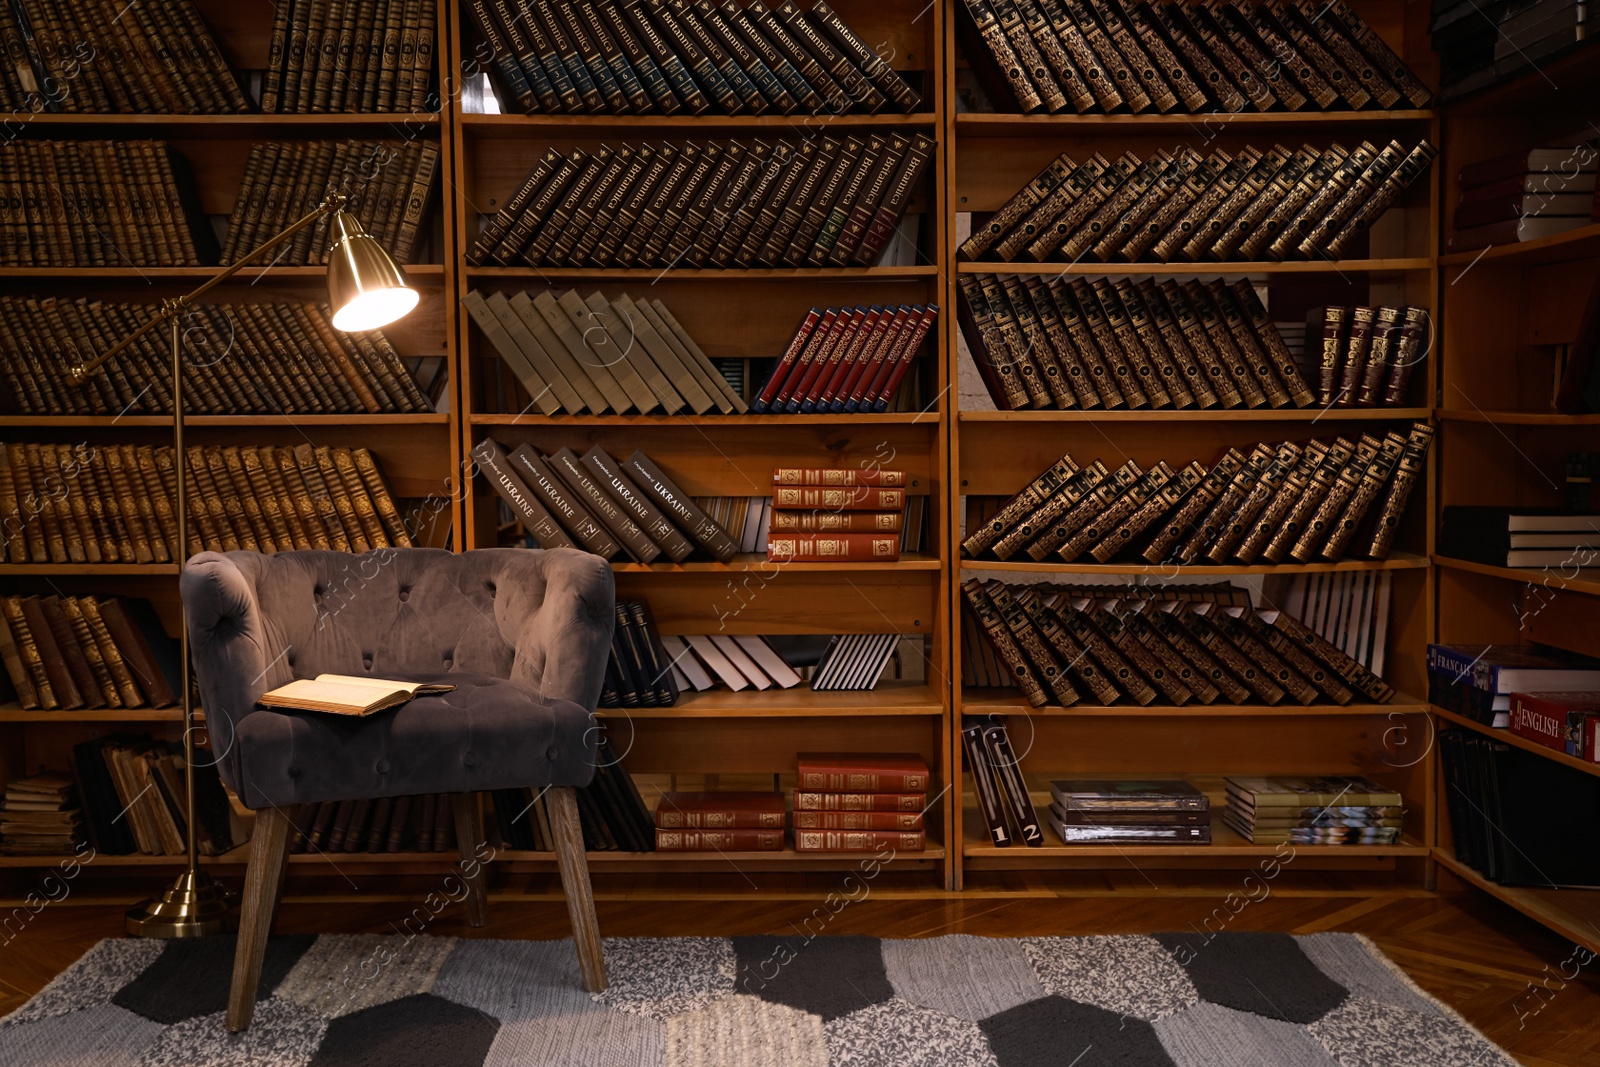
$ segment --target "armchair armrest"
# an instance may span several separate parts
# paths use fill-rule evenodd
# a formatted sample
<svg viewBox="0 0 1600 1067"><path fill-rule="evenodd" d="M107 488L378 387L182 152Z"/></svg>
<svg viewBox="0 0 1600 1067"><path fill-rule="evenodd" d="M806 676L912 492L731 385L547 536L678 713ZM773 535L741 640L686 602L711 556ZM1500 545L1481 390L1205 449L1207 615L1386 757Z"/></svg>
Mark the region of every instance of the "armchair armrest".
<svg viewBox="0 0 1600 1067"><path fill-rule="evenodd" d="M518 632L507 635L516 651L510 680L552 697L571 701L591 711L596 709L608 660L614 624L615 583L608 563L595 555L571 549L554 549L521 557L542 567L545 587L543 602L529 613Z"/></svg>

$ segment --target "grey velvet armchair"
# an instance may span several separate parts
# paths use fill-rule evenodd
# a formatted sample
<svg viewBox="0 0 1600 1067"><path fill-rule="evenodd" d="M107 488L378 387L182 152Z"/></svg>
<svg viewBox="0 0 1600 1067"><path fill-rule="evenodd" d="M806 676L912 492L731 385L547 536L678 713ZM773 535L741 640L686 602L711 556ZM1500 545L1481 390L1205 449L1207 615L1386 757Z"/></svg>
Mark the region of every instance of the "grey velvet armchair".
<svg viewBox="0 0 1600 1067"><path fill-rule="evenodd" d="M227 1018L228 1030L244 1030L251 1020L264 953L286 862L293 812L303 803L430 793L450 794L461 858L470 860L483 836L475 793L502 788L543 787L556 828L557 854L586 989L603 990L605 981L574 792L593 777L596 748L593 714L602 684L613 624L614 582L605 560L574 550L488 549L455 554L438 549L388 549L357 555L324 551L200 553L188 562L181 581L193 657L213 752L223 781L256 813ZM262 692L320 672L450 682L456 689L362 719L257 708ZM474 862L467 901L468 921L478 927L487 921L482 868Z"/></svg>

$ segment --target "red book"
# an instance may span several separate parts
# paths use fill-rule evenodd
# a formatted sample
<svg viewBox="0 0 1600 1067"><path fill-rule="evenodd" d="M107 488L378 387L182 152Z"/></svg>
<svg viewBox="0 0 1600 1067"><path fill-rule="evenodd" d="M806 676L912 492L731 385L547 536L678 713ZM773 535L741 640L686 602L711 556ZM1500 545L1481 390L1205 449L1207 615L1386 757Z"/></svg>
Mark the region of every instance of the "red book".
<svg viewBox="0 0 1600 1067"><path fill-rule="evenodd" d="M774 468L773 484L781 486L856 486L901 487L906 486L906 473L896 470L856 468Z"/></svg>
<svg viewBox="0 0 1600 1067"><path fill-rule="evenodd" d="M808 397L804 398L801 407L802 412L829 411L829 405L864 356L874 348L892 314L877 306L873 306L857 332L841 347L842 351L835 356L831 367Z"/></svg>
<svg viewBox="0 0 1600 1067"><path fill-rule="evenodd" d="M803 399L810 395L824 369L832 365L835 355L859 329L867 314L866 308L841 309L835 320L833 327L823 347L807 367L797 386L785 402L784 411L791 413L799 411Z"/></svg>
<svg viewBox="0 0 1600 1067"><path fill-rule="evenodd" d="M1591 747L1585 744L1587 729L1586 722L1600 716L1600 691L1549 691L1534 693L1511 693L1509 728L1511 732L1558 751L1574 755L1581 745L1586 751Z"/></svg>
<svg viewBox="0 0 1600 1067"><path fill-rule="evenodd" d="M735 829L710 830L706 829L665 829L657 828L655 849L659 852L702 851L736 852L783 851L785 832L781 830Z"/></svg>
<svg viewBox="0 0 1600 1067"><path fill-rule="evenodd" d="M795 830L865 830L911 832L923 830L923 814L919 812L836 811L796 811L794 821Z"/></svg>
<svg viewBox="0 0 1600 1067"><path fill-rule="evenodd" d="M781 793L718 791L714 792L667 792L662 795L655 812L656 827L671 829L691 828L714 829L784 829L786 811L785 798Z"/></svg>
<svg viewBox="0 0 1600 1067"><path fill-rule="evenodd" d="M803 811L922 812L927 803L926 793L847 793L797 790L794 795L794 808L796 813Z"/></svg>
<svg viewBox="0 0 1600 1067"><path fill-rule="evenodd" d="M762 412L769 410L824 314L820 309L810 308L791 340L778 360L772 372L752 406L753 411Z"/></svg>
<svg viewBox="0 0 1600 1067"><path fill-rule="evenodd" d="M834 334L839 315L838 310L829 308L825 311L807 337L803 348L791 366L774 398L767 406L767 410L775 412L785 410L788 401L799 385L808 367L819 357Z"/></svg>
<svg viewBox="0 0 1600 1067"><path fill-rule="evenodd" d="M905 489L859 485L853 486L792 486L778 485L774 487L772 507L776 509L810 509L879 511L902 510L906 505Z"/></svg>
<svg viewBox="0 0 1600 1067"><path fill-rule="evenodd" d="M875 533L879 534L900 533L903 527L904 512L824 511L793 511L773 510L770 514L768 533L810 532Z"/></svg>
<svg viewBox="0 0 1600 1067"><path fill-rule="evenodd" d="M928 790L930 781L929 769L920 755L904 753L802 753L797 758L798 768L797 789L836 792L895 793L924 792Z"/></svg>
<svg viewBox="0 0 1600 1067"><path fill-rule="evenodd" d="M877 852L885 848L909 852L923 852L925 845L924 832L804 830L795 833L796 852Z"/></svg>
<svg viewBox="0 0 1600 1067"><path fill-rule="evenodd" d="M891 312L887 310L880 320L880 328L869 346L852 366L849 374L830 402L827 410L834 412L855 411L865 390L871 383L898 336L919 313L917 309L902 304Z"/></svg>
<svg viewBox="0 0 1600 1067"><path fill-rule="evenodd" d="M930 305L923 310L915 327L904 333L894 352L884 361L885 377L881 384L876 382L863 399L862 410L870 400L874 411L884 411L892 400L924 339L937 319L938 309L937 305Z"/></svg>
<svg viewBox="0 0 1600 1067"><path fill-rule="evenodd" d="M777 534L769 532L767 554L769 561L800 562L862 561L893 562L899 559L900 534L883 535L856 533Z"/></svg>

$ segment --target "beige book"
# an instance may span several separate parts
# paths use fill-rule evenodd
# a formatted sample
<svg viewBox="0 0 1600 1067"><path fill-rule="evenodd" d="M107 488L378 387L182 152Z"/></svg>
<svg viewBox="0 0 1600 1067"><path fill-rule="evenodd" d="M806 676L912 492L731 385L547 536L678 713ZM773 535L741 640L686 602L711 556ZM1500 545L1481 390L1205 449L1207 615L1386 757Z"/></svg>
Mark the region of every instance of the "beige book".
<svg viewBox="0 0 1600 1067"><path fill-rule="evenodd" d="M404 704L416 696L448 692L456 689L455 685L368 678L330 674L322 674L313 679L298 679L262 695L257 702L263 706L315 711L352 716L364 716Z"/></svg>
<svg viewBox="0 0 1600 1067"><path fill-rule="evenodd" d="M747 413L748 408L741 396L733 389L667 307L661 301L652 299L641 304L658 320L658 330L664 325L667 329L667 333L680 347L688 352L702 369L732 402L737 413Z"/></svg>
<svg viewBox="0 0 1600 1067"><path fill-rule="evenodd" d="M625 353L639 364L646 379L661 397L668 413L676 413L687 406L694 414L703 414L714 406L713 401L690 374L673 351L662 344L647 344L644 336L632 322L624 320L603 294L596 292L584 301L597 322L605 328L616 351ZM663 394L656 385L651 373L664 377L669 386L668 391Z"/></svg>
<svg viewBox="0 0 1600 1067"><path fill-rule="evenodd" d="M591 414L624 413L626 406L613 409L609 394L603 394L596 384L594 378L572 354L552 330L541 313L534 305L532 297L525 291L511 297L507 303L551 361L557 372L579 396Z"/></svg>
<svg viewBox="0 0 1600 1067"><path fill-rule="evenodd" d="M720 385L720 376L707 366L698 365L691 354L678 341L646 301L635 302L625 293L611 301L613 312L626 320L658 362L671 354L695 380L715 408L725 415L737 410L724 385Z"/></svg>
<svg viewBox="0 0 1600 1067"><path fill-rule="evenodd" d="M641 414L653 413L657 407L670 414L682 409L682 400L651 361L636 347L625 348L614 345L608 332L576 291L568 289L555 302L555 314L564 313L568 324L575 333L589 359L610 372ZM570 337L558 328L557 333L570 343ZM535 305L545 309L536 298ZM560 327L557 319L551 326Z"/></svg>

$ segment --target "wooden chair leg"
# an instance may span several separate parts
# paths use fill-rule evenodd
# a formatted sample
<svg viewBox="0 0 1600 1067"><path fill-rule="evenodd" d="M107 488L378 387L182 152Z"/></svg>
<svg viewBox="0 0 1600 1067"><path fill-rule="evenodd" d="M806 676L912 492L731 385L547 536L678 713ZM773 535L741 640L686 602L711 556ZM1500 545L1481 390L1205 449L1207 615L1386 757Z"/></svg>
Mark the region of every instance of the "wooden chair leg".
<svg viewBox="0 0 1600 1067"><path fill-rule="evenodd" d="M236 1033L247 1029L252 1019L264 956L277 904L287 857L291 822L289 816L278 809L269 807L257 811L241 905L241 914L225 1028Z"/></svg>
<svg viewBox="0 0 1600 1067"><path fill-rule="evenodd" d="M462 876L467 888L466 907L469 927L484 927L488 921L486 890L486 872L477 850L484 841L480 804L476 794L461 793L450 795L459 855L462 861Z"/></svg>
<svg viewBox="0 0 1600 1067"><path fill-rule="evenodd" d="M591 888L575 793L573 787L549 788L545 796L553 833L556 854L585 989L590 992L602 992L607 985L598 925Z"/></svg>

